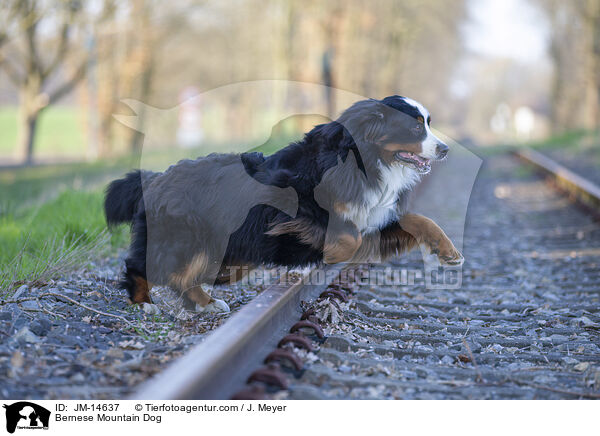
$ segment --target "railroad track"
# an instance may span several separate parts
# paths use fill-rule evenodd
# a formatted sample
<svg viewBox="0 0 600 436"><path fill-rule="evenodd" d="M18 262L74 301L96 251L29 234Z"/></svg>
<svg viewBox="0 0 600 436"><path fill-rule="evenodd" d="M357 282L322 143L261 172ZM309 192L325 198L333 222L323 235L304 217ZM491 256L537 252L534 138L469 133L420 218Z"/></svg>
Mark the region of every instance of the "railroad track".
<svg viewBox="0 0 600 436"><path fill-rule="evenodd" d="M488 158L475 184L466 217L465 232L450 235L462 243L466 260L458 283L454 274L437 288L428 287L418 252L378 265L355 265L342 271L335 285L277 285L269 288L178 362L140 388L134 398L191 399L263 398L288 399L467 399L600 398L600 223L511 154ZM461 214L439 198L453 198L439 190L425 201L454 216ZM545 174L558 174L545 166ZM586 189L580 183L572 192ZM378 273L381 280L370 282Z"/></svg>

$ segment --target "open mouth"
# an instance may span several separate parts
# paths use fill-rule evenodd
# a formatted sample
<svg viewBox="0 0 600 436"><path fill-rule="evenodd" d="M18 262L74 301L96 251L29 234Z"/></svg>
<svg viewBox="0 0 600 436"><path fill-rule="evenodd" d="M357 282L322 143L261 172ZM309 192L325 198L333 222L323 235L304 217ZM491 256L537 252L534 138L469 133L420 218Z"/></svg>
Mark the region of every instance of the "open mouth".
<svg viewBox="0 0 600 436"><path fill-rule="evenodd" d="M429 159L422 157L411 152L398 151L394 155L395 160L403 162L409 164L419 172L426 173L430 171L431 167L430 165L431 163Z"/></svg>

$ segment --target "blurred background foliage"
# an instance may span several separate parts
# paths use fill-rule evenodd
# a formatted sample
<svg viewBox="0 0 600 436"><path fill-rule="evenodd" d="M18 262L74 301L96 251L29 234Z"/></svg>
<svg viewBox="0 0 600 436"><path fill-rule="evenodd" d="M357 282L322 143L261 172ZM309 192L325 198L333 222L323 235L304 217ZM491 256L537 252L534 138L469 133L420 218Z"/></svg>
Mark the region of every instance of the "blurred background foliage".
<svg viewBox="0 0 600 436"><path fill-rule="evenodd" d="M539 139L571 129L597 129L599 121L600 0L377 0L366 4L361 1L302 1L236 0L229 2L180 0L167 5L157 0L5 0L0 8L0 163L9 164L105 158L141 150L144 135L115 121L113 113L131 114L121 99L139 100L154 108L173 108L180 103L182 90L191 85L199 94L233 82L278 79L325 84L364 96L380 98L392 94L408 95L424 103L434 115L435 125L458 140L468 137L481 144ZM203 108L203 126L207 139L226 142L252 134L257 121L249 116L256 95L232 95L218 107L211 105ZM164 137L164 147L174 146L174 125ZM323 109L332 116L344 108L333 105ZM222 120L225 111L236 126Z"/></svg>
<svg viewBox="0 0 600 436"><path fill-rule="evenodd" d="M598 133L600 121L600 0L383 0L365 1L184 0L2 0L0 6L0 240L4 276L20 280L40 269L35 259L47 259L102 237L101 190L107 181L140 164L141 151L144 146L144 166L163 168L184 156L250 148L267 141L259 150L272 153L314 125L335 117L347 104L324 91L317 112L301 93L278 97L300 115L279 119L256 103L273 97L255 92L224 92L186 106L184 100L233 83L273 79L326 85L364 97L381 98L395 93L412 97L430 109L435 127L460 142L482 146L525 144L568 152L576 163L583 161L600 164ZM191 149L181 147L181 131L195 123ZM16 268L14 263L29 256L30 268ZM124 245L124 233L112 239L112 246ZM159 131L153 138L141 132Z"/></svg>

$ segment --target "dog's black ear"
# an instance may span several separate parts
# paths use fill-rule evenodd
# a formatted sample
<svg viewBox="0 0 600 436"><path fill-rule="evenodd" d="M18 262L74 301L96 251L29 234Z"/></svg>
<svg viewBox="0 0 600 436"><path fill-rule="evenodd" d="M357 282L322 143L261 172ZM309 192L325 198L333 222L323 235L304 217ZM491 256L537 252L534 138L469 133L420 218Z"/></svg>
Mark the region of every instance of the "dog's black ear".
<svg viewBox="0 0 600 436"><path fill-rule="evenodd" d="M326 140L328 144L341 144L344 140L347 133L346 130L342 124L336 121L332 121L332 122L319 126L314 130L318 130L322 137Z"/></svg>
<svg viewBox="0 0 600 436"><path fill-rule="evenodd" d="M363 138L365 142L372 143L376 143L381 137L383 133L384 122L385 120L384 113L378 109L376 109L369 115L367 120L365 120L363 130L364 133Z"/></svg>

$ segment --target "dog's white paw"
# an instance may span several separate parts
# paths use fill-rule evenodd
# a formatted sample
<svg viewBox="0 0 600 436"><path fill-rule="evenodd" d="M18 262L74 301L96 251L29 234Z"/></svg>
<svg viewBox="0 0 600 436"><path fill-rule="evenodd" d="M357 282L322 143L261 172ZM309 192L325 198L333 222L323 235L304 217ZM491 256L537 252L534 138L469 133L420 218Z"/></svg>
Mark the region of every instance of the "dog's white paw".
<svg viewBox="0 0 600 436"><path fill-rule="evenodd" d="M160 311L159 307L155 304L148 303L144 302L142 305L142 308L145 313L149 315L155 315L160 313Z"/></svg>
<svg viewBox="0 0 600 436"><path fill-rule="evenodd" d="M226 313L230 312L230 309L226 302L222 300L214 299L204 307L196 305L196 311L204 313Z"/></svg>

